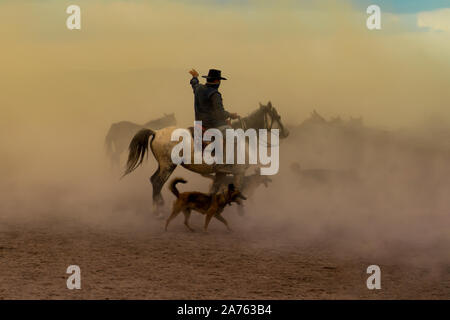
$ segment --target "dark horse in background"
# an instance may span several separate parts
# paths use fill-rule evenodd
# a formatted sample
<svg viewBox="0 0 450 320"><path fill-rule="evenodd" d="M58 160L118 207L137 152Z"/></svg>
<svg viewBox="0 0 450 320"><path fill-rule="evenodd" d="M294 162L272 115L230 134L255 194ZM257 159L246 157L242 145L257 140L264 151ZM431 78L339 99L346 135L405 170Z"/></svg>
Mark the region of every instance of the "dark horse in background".
<svg viewBox="0 0 450 320"><path fill-rule="evenodd" d="M121 153L125 151L132 137L141 129L149 129L156 130L171 126L175 126L177 122L173 113L166 115L165 113L163 117L148 122L142 125L127 121L123 121L112 124L107 134L105 139L106 151L114 167L118 167Z"/></svg>
<svg viewBox="0 0 450 320"><path fill-rule="evenodd" d="M129 174L142 164L144 158L148 151L149 144L154 156L158 163L158 169L150 178L153 188L153 202L156 207L155 215L161 216L164 202L161 192L163 186L177 166L172 162L171 153L174 146L178 144L178 141L171 141L171 133L178 128L174 127L168 127L159 130L143 129L136 134L130 143L129 149L129 153L125 175ZM255 111L246 117L232 122L232 127L235 129L241 128L245 130L250 128L257 129L279 129L279 138L284 138L288 136L288 130L285 128L277 111L270 102L266 105L262 105ZM205 163L199 164L194 164L193 158L190 164L183 163L181 164L184 168L202 175L209 174L215 174L213 185L211 189L211 193L215 193L224 177L229 169L220 164L209 165ZM246 171L249 166L247 163L240 165L233 165L233 170L232 174L237 188L241 186ZM194 157L193 146L193 140L191 140L191 145L192 149L191 156ZM248 159L248 153L245 158Z"/></svg>

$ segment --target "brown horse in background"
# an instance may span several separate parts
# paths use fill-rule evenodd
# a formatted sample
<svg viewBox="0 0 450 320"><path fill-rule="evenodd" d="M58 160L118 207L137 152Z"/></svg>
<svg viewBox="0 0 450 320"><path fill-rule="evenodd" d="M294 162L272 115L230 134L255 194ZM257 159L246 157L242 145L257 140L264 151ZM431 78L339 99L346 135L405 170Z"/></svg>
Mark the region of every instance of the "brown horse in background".
<svg viewBox="0 0 450 320"><path fill-rule="evenodd" d="M112 124L106 136L105 141L106 151L111 161L112 167L118 167L119 165L121 153L125 151L132 137L141 129L147 129L158 130L170 126L175 126L177 122L173 113L169 114L166 114L162 117L148 122L142 125L127 121L122 121Z"/></svg>

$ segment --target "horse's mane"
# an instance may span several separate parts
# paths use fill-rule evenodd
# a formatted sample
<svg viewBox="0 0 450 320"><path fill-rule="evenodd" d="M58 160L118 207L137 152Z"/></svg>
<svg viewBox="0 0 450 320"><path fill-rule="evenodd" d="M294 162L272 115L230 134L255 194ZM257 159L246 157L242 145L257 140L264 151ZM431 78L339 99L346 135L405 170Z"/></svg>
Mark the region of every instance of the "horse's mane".
<svg viewBox="0 0 450 320"><path fill-rule="evenodd" d="M249 120L255 120L259 115L265 111L265 109L260 107L253 111L248 114L247 116L243 117L244 119Z"/></svg>
<svg viewBox="0 0 450 320"><path fill-rule="evenodd" d="M247 125L252 125L256 120L257 122L258 118L263 111L266 110L260 107L255 110L251 112L240 120L234 120L232 123L232 127L237 128L239 128L241 125L241 120L246 121Z"/></svg>

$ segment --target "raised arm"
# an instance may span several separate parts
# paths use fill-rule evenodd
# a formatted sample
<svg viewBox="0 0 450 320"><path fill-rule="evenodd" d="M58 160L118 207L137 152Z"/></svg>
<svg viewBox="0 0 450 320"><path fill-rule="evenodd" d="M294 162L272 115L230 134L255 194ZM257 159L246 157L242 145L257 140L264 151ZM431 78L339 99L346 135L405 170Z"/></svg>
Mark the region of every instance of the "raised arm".
<svg viewBox="0 0 450 320"><path fill-rule="evenodd" d="M188 72L192 75L192 80L191 78L190 83L192 87L194 94L196 89L199 84L198 76L199 76L198 72L194 69Z"/></svg>

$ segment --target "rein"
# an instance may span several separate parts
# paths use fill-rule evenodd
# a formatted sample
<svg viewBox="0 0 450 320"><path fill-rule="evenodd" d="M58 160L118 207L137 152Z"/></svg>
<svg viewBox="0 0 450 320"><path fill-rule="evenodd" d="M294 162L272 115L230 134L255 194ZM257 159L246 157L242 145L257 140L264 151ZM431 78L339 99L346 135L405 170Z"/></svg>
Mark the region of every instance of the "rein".
<svg viewBox="0 0 450 320"><path fill-rule="evenodd" d="M243 118L239 117L239 120L241 128L245 131L247 130L246 118L248 117Z"/></svg>
<svg viewBox="0 0 450 320"><path fill-rule="evenodd" d="M270 127L269 128L267 116L269 115L269 112L266 110L264 110L264 116L263 114L264 124L264 128L268 130L268 131L272 130L273 125L274 121L273 115L270 115L271 120L270 125ZM267 139L266 141L264 141L266 147L269 146L278 146L276 145L271 144L273 143L268 143Z"/></svg>
<svg viewBox="0 0 450 320"><path fill-rule="evenodd" d="M273 115L269 114L269 110L265 109L261 112L263 112L262 116L263 128L268 130L269 131L272 129L274 121ZM248 123L250 117L254 118L254 115L248 115L250 116L243 117L239 117L238 121L240 128L241 128L245 131L249 128ZM265 146L270 146L273 145L266 140L267 141L263 142L267 145ZM270 122L270 127L269 124L268 116L270 116L271 121Z"/></svg>

